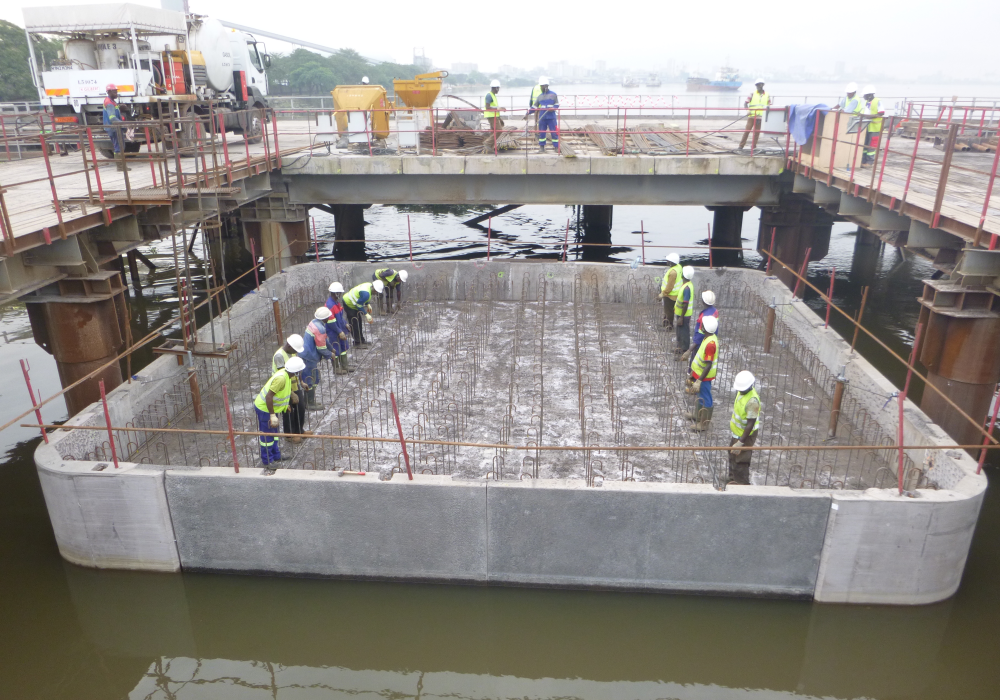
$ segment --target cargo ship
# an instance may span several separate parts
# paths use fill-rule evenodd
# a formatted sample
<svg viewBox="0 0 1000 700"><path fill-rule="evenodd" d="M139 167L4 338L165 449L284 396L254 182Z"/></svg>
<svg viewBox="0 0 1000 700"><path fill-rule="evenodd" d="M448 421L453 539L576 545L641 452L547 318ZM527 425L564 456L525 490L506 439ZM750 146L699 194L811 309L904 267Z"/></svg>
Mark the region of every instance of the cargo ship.
<svg viewBox="0 0 1000 700"><path fill-rule="evenodd" d="M742 83L740 78L738 69L727 67L722 67L718 72L714 80L693 76L688 78L686 83L687 91L716 92L735 92L741 87Z"/></svg>
<svg viewBox="0 0 1000 700"><path fill-rule="evenodd" d="M661 87L662 83L658 75L656 74L650 74L645 82L646 87Z"/></svg>

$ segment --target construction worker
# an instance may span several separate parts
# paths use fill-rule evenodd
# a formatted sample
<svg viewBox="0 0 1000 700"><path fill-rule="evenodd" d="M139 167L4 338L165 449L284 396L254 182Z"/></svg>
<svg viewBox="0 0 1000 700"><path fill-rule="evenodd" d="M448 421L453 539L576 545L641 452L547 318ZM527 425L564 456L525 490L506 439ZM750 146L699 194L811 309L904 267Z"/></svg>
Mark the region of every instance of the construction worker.
<svg viewBox="0 0 1000 700"><path fill-rule="evenodd" d="M871 118L869 122L865 136L865 148L862 160L862 166L873 163L882 128L884 111L880 109L880 103L875 94L875 88L872 84L864 87L863 101L860 110L861 114Z"/></svg>
<svg viewBox="0 0 1000 700"><path fill-rule="evenodd" d="M539 148L540 152L545 152L547 138L551 134L551 140L555 151L559 153L558 116L557 111L559 107L558 96L553 91L549 90L548 78L541 77L541 92L535 100L529 114L535 113L539 116L537 125Z"/></svg>
<svg viewBox="0 0 1000 700"><path fill-rule="evenodd" d="M103 104L102 122L105 130L110 139L117 164L117 171L131 170L124 160L119 160L117 156L123 152L122 144L123 134L121 127L124 123L117 103L118 95L117 86L113 83L106 86L107 96Z"/></svg>
<svg viewBox="0 0 1000 700"><path fill-rule="evenodd" d="M751 146L751 153L756 149L761 127L764 111L771 103L771 97L764 89L764 80L760 77L755 84L756 90L745 101L745 106L748 110L748 117L745 128L738 150L743 150L751 130L753 134Z"/></svg>
<svg viewBox="0 0 1000 700"><path fill-rule="evenodd" d="M288 411L282 413L283 423L283 432L287 434L313 434L304 430L306 415L306 406L305 393L297 375L291 375L291 392L295 397ZM302 335L294 334L289 336L283 346L276 351L272 359L272 375L287 365L288 360L305 350ZM288 438L293 443L301 442L302 438L298 437Z"/></svg>
<svg viewBox="0 0 1000 700"><path fill-rule="evenodd" d="M851 82L846 87L846 97L841 99L836 108L848 114L856 114L860 113L861 107L861 98L857 94L857 83Z"/></svg>
<svg viewBox="0 0 1000 700"><path fill-rule="evenodd" d="M703 321L705 332L691 366L691 383L685 392L697 395L694 411L688 414L688 418L694 421L694 431L701 432L707 430L713 414L713 400L711 390L711 386L717 372L718 359L720 353L718 339L716 333L718 326L718 319L714 316L706 316Z"/></svg>
<svg viewBox="0 0 1000 700"><path fill-rule="evenodd" d="M489 122L492 135L494 151L496 152L498 140L498 132L502 131L504 126L500 113L506 111L505 107L500 107L497 97L500 89L500 81L495 79L491 81L490 90L486 95L484 99L484 115Z"/></svg>
<svg viewBox="0 0 1000 700"><path fill-rule="evenodd" d="M663 301L663 326L669 330L674 330L674 307L678 293L683 283L682 269L678 253L669 253L666 258L671 265L663 275L659 296Z"/></svg>
<svg viewBox="0 0 1000 700"><path fill-rule="evenodd" d="M372 310L370 302L373 295L382 293L384 289L384 283L377 279L373 282L359 284L342 296L355 348L365 348L370 346L364 339L362 323L362 316L370 325L373 321L371 314Z"/></svg>
<svg viewBox="0 0 1000 700"><path fill-rule="evenodd" d="M258 421L258 428L261 433L278 434L279 424L277 414L288 412L290 404L296 404L299 400L297 395L292 392L292 378L302 372L306 366L298 355L289 358L284 367L276 370L262 388L254 402L254 406ZM258 436L262 464L266 466L285 460L281 454L277 437L264 435Z"/></svg>
<svg viewBox="0 0 1000 700"><path fill-rule="evenodd" d="M735 379L733 389L737 394L730 423L731 436L729 460L729 479L731 483L746 485L750 485L750 463L753 452L741 448L754 446L758 436L762 410L761 400L754 386L756 377L750 372L745 370L738 373Z"/></svg>
<svg viewBox="0 0 1000 700"><path fill-rule="evenodd" d="M305 387L306 403L306 410L324 410L325 406L317 401L315 396L320 377L318 366L321 359L333 360L333 354L328 345L327 321L331 318L332 312L325 305L315 310L314 317L307 326L304 336L304 349L299 355L305 363L305 370L302 376L302 380Z"/></svg>
<svg viewBox="0 0 1000 700"><path fill-rule="evenodd" d="M694 324L694 332L691 345L685 353L681 356L681 360L686 361L690 359L692 354L699 348L705 334L704 325L703 321L708 317L715 317L717 320L719 316L719 310L714 306L716 299L714 292L707 290L702 293L702 300L705 306L698 316Z"/></svg>
<svg viewBox="0 0 1000 700"><path fill-rule="evenodd" d="M547 82L547 78L544 76L539 76L539 81L532 89L529 100L529 109L523 118L524 121L527 121L536 107L536 100L542 93L542 81ZM535 129L537 132L538 118L538 113L534 111L534 119Z"/></svg>
<svg viewBox="0 0 1000 700"><path fill-rule="evenodd" d="M361 79L361 84L364 85L369 85L370 82L368 76L363 76Z"/></svg>
<svg viewBox="0 0 1000 700"><path fill-rule="evenodd" d="M335 374L343 375L354 371L354 368L349 365L347 352L350 342L347 334L348 326L346 315L341 297L344 291L342 284L334 281L329 287L329 295L325 305L331 312L331 317L327 320L328 338L332 337L331 350L334 355L334 368Z"/></svg>
<svg viewBox="0 0 1000 700"><path fill-rule="evenodd" d="M695 268L691 266L683 266L682 271L682 281L676 297L674 308L676 340L676 347L674 351L675 359L680 360L683 353L690 345L690 333L691 317L693 313L693 302L694 290L692 281Z"/></svg>
<svg viewBox="0 0 1000 700"><path fill-rule="evenodd" d="M397 308L401 303L401 294L402 284L406 281L408 274L406 270L402 270L396 271L391 268L382 268L377 270L373 273L372 280L381 280L385 287L384 292L378 296L378 302L380 311L382 310L383 302L383 298L385 299L387 312L392 314L392 290L395 289L396 294Z"/></svg>

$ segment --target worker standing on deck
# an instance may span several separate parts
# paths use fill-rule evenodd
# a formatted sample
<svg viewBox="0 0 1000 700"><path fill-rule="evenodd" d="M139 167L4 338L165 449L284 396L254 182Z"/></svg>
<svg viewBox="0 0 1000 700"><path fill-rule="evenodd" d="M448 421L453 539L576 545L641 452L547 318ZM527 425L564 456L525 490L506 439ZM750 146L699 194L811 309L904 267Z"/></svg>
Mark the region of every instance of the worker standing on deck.
<svg viewBox="0 0 1000 700"><path fill-rule="evenodd" d="M408 275L407 271L403 270L396 271L391 268L382 268L377 270L373 273L372 280L381 280L385 287L384 292L378 296L378 300L380 313L383 307L383 298L385 299L387 312L392 314L392 291L395 290L396 294L397 308L401 303L401 293L402 285L406 280Z"/></svg>
<svg viewBox="0 0 1000 700"><path fill-rule="evenodd" d="M547 82L547 78L544 76L539 76L539 81L533 88L529 100L529 109L522 120L527 121L534 111L534 119L535 129L537 132L538 120L538 114L535 110L537 98L542 94L542 83Z"/></svg>
<svg viewBox="0 0 1000 700"><path fill-rule="evenodd" d="M315 395L320 376L318 366L321 359L333 360L333 354L328 345L327 321L331 318L332 314L329 308L321 306L314 313L314 318L307 326L304 336L304 349L300 356L305 364L305 370L302 376L302 380L305 388L307 410L324 410L325 406L317 402Z"/></svg>
<svg viewBox="0 0 1000 700"><path fill-rule="evenodd" d="M881 110L879 100L875 95L875 88L872 84L864 87L863 104L862 102L860 113L871 118L865 136L865 148L862 160L862 166L873 163L882 128L884 110Z"/></svg>
<svg viewBox="0 0 1000 700"><path fill-rule="evenodd" d="M693 300L694 290L692 281L695 268L691 266L683 266L682 271L683 280L677 294L674 309L676 336L676 347L674 351L675 359L680 360L683 353L690 345L690 333L691 317L693 313Z"/></svg>
<svg viewBox="0 0 1000 700"><path fill-rule="evenodd" d="M347 353L350 343L347 333L348 325L344 306L341 297L344 291L343 285L339 282L334 282L329 287L329 295L325 305L331 312L331 317L327 320L328 338L332 337L331 349L334 355L334 370L336 374L346 374L355 370L348 364L348 357Z"/></svg>
<svg viewBox="0 0 1000 700"><path fill-rule="evenodd" d="M714 306L716 299L714 292L707 290L701 294L705 307L699 314L694 324L694 332L691 345L681 357L682 362L691 359L691 356L699 347L705 334L704 323L705 318L710 316L718 319L719 315L718 309Z"/></svg>
<svg viewBox="0 0 1000 700"><path fill-rule="evenodd" d="M103 104L102 122L111 142L113 151L116 156L123 152L122 143L123 135L122 128L123 122L117 100L119 95L116 84L107 84L106 89L107 96ZM125 162L116 158L118 171L131 170Z"/></svg>
<svg viewBox="0 0 1000 700"><path fill-rule="evenodd" d="M683 281L682 269L678 253L669 253L666 258L671 265L663 275L659 296L663 301L663 320L662 325L669 330L674 330L674 306L676 302L677 295L681 288Z"/></svg>
<svg viewBox="0 0 1000 700"><path fill-rule="evenodd" d="M760 398L754 386L756 377L750 372L745 370L737 373L733 389L737 394L730 423L731 435L729 462L729 479L731 483L746 485L750 485L750 465L753 451L740 449L746 447L752 447L756 442L759 432L759 426L762 414L762 406Z"/></svg>
<svg viewBox="0 0 1000 700"><path fill-rule="evenodd" d="M694 431L701 432L707 430L713 414L713 399L711 391L712 383L716 375L720 351L716 332L718 328L718 319L714 316L708 316L703 319L705 333L701 341L691 366L691 383L685 392L697 395L694 411L687 416L695 422Z"/></svg>
<svg viewBox="0 0 1000 700"><path fill-rule="evenodd" d="M305 367L303 360L297 356L291 356L282 368L276 370L265 384L254 401L254 406L258 421L258 428L261 433L277 434L279 426L278 413L285 414L289 409L290 405L297 402L298 398L292 391L292 381ZM267 466L282 461L278 438L272 435L258 435L262 465Z"/></svg>
<svg viewBox="0 0 1000 700"><path fill-rule="evenodd" d="M490 90L486 95L484 99L484 115L488 120L492 134L493 146L495 153L497 149L498 139L498 132L502 131L504 126L500 113L507 110L500 106L497 98L500 88L500 81L495 79L491 81Z"/></svg>
<svg viewBox="0 0 1000 700"><path fill-rule="evenodd" d="M546 142L550 135L555 152L559 153L558 113L559 103L557 94L550 90L548 85L549 79L542 76L541 94L537 97L529 114L534 113L538 114L538 139L540 152L545 152Z"/></svg>
<svg viewBox="0 0 1000 700"><path fill-rule="evenodd" d="M856 114L860 113L862 104L861 97L857 95L857 83L851 82L846 87L846 97L841 99L836 109L839 109L848 114Z"/></svg>
<svg viewBox="0 0 1000 700"><path fill-rule="evenodd" d="M292 397L290 409L283 413L283 432L287 434L313 434L304 429L306 416L306 406L305 393L297 375L290 375ZM293 334L287 338L283 346L272 357L272 375L286 366L288 361L304 350L304 342L301 335ZM301 442L301 437L288 438L292 442Z"/></svg>
<svg viewBox="0 0 1000 700"><path fill-rule="evenodd" d="M377 293L381 294L384 289L384 283L377 279L373 282L360 284L354 287L343 296L343 300L355 347L364 349L370 345L364 340L362 318L369 323L373 322L370 302L373 295Z"/></svg>
<svg viewBox="0 0 1000 700"><path fill-rule="evenodd" d="M756 90L745 101L745 106L748 110L748 117L745 128L738 150L743 150L749 135L752 131L751 153L756 149L761 127L764 111L771 103L771 98L764 88L764 80L760 77L755 84Z"/></svg>

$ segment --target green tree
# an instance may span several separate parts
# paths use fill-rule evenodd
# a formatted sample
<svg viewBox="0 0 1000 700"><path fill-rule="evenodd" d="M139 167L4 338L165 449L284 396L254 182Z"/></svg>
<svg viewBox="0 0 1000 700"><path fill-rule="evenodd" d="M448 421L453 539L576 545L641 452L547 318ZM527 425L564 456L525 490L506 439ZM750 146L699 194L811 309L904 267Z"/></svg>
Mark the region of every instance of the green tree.
<svg viewBox="0 0 1000 700"><path fill-rule="evenodd" d="M32 82L29 67L29 54L25 34L23 29L7 21L0 20L0 101L38 101L38 93ZM36 56L40 63L47 65L56 58L62 43L42 37L34 36L33 40Z"/></svg>
<svg viewBox="0 0 1000 700"><path fill-rule="evenodd" d="M368 76L371 84L380 84L391 92L393 78L410 79L422 71L416 66L385 62L372 65L352 49L344 49L327 57L311 51L300 48L288 54L272 54L272 65L268 72L270 84L276 93L311 95L322 95L328 93L334 86L359 84L363 76Z"/></svg>

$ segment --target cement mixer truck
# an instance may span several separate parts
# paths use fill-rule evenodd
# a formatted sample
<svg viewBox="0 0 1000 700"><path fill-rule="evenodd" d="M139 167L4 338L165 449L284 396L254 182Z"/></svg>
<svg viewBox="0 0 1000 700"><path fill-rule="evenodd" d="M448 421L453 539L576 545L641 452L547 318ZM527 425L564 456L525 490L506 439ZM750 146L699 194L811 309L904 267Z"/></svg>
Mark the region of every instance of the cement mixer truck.
<svg viewBox="0 0 1000 700"><path fill-rule="evenodd" d="M225 27L216 19L169 10L126 3L52 7L28 7L23 9L31 72L41 103L57 123L100 125L107 84L116 84L122 113L127 120L185 118L184 122L175 122L175 133L162 133L163 139L174 139L182 146L196 137L193 116L202 117L206 123L211 110L223 116L226 131L243 133L253 142L262 139L268 90L266 70L271 61L264 45L248 33ZM64 45L59 58L42 67L38 62L30 40L33 33L62 37ZM111 158L111 146L102 129L92 131L100 151ZM141 144L138 137L126 146L126 152L137 152Z"/></svg>

